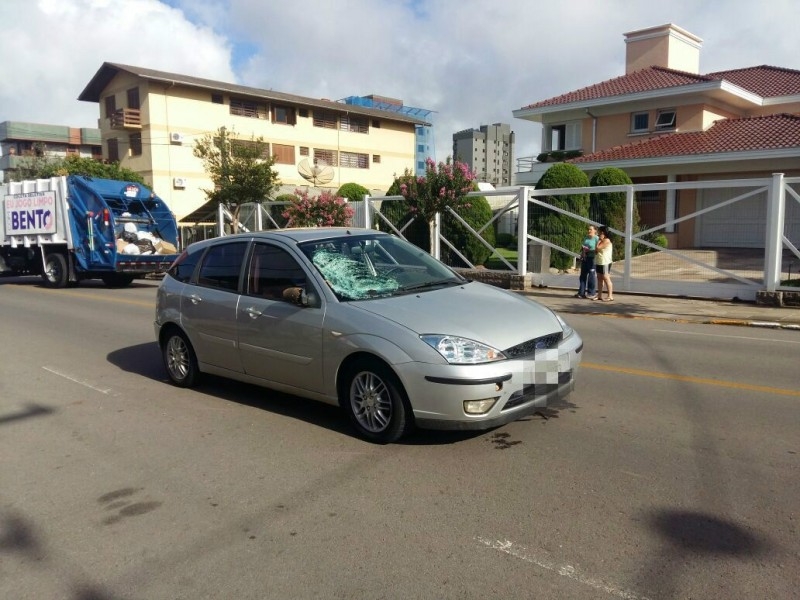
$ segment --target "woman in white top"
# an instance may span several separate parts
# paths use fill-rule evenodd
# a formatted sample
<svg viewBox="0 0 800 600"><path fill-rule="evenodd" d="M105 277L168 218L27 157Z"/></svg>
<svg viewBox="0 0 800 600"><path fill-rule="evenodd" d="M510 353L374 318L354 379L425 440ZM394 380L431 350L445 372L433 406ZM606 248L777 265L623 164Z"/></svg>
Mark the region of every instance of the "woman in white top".
<svg viewBox="0 0 800 600"><path fill-rule="evenodd" d="M595 299L606 301L613 301L613 286L611 281L610 272L612 261L612 252L613 248L612 243L608 235L608 230L606 226L601 226L598 231L599 240L597 244L595 258L596 271L598 282L598 292ZM606 290L607 298L602 298L604 286Z"/></svg>

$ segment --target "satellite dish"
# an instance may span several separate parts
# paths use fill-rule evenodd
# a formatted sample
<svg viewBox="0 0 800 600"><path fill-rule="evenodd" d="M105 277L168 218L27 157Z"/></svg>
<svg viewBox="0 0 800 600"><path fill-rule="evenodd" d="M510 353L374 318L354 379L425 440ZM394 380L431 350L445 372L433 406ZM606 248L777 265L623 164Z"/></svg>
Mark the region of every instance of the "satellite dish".
<svg viewBox="0 0 800 600"><path fill-rule="evenodd" d="M333 168L323 163L319 164L313 164L309 163L308 159L303 159L298 165L298 171L301 176L315 186L326 184L333 180L335 174Z"/></svg>

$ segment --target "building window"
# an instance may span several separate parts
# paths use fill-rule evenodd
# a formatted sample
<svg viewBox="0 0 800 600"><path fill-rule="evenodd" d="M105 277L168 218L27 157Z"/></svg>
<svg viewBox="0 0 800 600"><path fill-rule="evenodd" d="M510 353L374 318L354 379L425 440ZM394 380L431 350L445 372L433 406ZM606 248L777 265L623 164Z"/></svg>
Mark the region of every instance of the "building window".
<svg viewBox="0 0 800 600"><path fill-rule="evenodd" d="M357 168L365 169L369 167L367 154L348 152L341 152L339 165L342 167Z"/></svg>
<svg viewBox="0 0 800 600"><path fill-rule="evenodd" d="M313 155L314 164L321 165L337 166L337 152L332 150L316 149L315 147L314 152L314 157Z"/></svg>
<svg viewBox="0 0 800 600"><path fill-rule="evenodd" d="M336 129L337 125L337 119L336 114L331 111L321 110L315 109L313 113L313 126L323 128Z"/></svg>
<svg viewBox="0 0 800 600"><path fill-rule="evenodd" d="M638 113L633 113L631 121L631 131L634 133L646 132L649 131L649 112L640 112Z"/></svg>
<svg viewBox="0 0 800 600"><path fill-rule="evenodd" d="M299 147L299 152L300 156L309 156L309 148L304 146L300 146L302 147Z"/></svg>
<svg viewBox="0 0 800 600"><path fill-rule="evenodd" d="M272 123L280 123L290 125L296 125L296 115L295 110L293 107L278 105L272 105Z"/></svg>
<svg viewBox="0 0 800 600"><path fill-rule="evenodd" d="M105 114L108 119L115 113L116 109L115 96L111 95L105 98Z"/></svg>
<svg viewBox="0 0 800 600"><path fill-rule="evenodd" d="M565 124L553 125L549 127L549 135L550 151L559 151L580 149L581 145L581 122L571 122Z"/></svg>
<svg viewBox="0 0 800 600"><path fill-rule="evenodd" d="M676 116L676 111L671 109L667 110L662 110L658 111L655 127L656 130L673 129L675 128Z"/></svg>
<svg viewBox="0 0 800 600"><path fill-rule="evenodd" d="M131 134L129 137L130 152L131 156L140 156L142 153L142 137L140 133L135 134Z"/></svg>
<svg viewBox="0 0 800 600"><path fill-rule="evenodd" d="M285 145L273 143L272 146L276 164L288 164L295 165L295 147L291 145Z"/></svg>
<svg viewBox="0 0 800 600"><path fill-rule="evenodd" d="M111 162L119 162L119 156L118 141L116 138L112 138L107 141L108 155L108 160Z"/></svg>
<svg viewBox="0 0 800 600"><path fill-rule="evenodd" d="M220 93L212 93L211 96L211 102L214 103L219 104L223 104L224 102L223 95Z"/></svg>
<svg viewBox="0 0 800 600"><path fill-rule="evenodd" d="M374 128L379 128L381 127L380 123L380 120L377 119L373 119L371 122L371 126Z"/></svg>
<svg viewBox="0 0 800 600"><path fill-rule="evenodd" d="M550 145L550 150L566 150L566 125L551 126Z"/></svg>
<svg viewBox="0 0 800 600"><path fill-rule="evenodd" d="M235 99L231 99L230 108L230 115L243 116L243 117L265 119L267 118L267 110L266 105L250 101Z"/></svg>
<svg viewBox="0 0 800 600"><path fill-rule="evenodd" d="M417 147L417 152L420 153L425 152L425 145L421 144L418 144Z"/></svg>
<svg viewBox="0 0 800 600"><path fill-rule="evenodd" d="M299 108L298 111L298 116L302 118L308 118L309 114L309 110L306 108Z"/></svg>
<svg viewBox="0 0 800 600"><path fill-rule="evenodd" d="M140 109L140 104L139 91L138 87L127 90L127 104L128 108L137 110Z"/></svg>
<svg viewBox="0 0 800 600"><path fill-rule="evenodd" d="M344 115L340 121L340 127L342 130L357 133L369 133L369 125L368 120L364 117L353 115Z"/></svg>
<svg viewBox="0 0 800 600"><path fill-rule="evenodd" d="M372 160L374 164L379 164L381 161L381 155L373 155Z"/></svg>

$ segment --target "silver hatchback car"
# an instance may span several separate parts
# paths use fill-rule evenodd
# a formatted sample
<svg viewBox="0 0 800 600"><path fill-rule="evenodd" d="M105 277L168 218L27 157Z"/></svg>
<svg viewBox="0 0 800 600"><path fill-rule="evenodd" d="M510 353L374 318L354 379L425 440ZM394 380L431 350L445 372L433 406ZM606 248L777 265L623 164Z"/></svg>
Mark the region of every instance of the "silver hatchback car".
<svg viewBox="0 0 800 600"><path fill-rule="evenodd" d="M514 292L465 279L421 249L396 236L371 230L346 228L309 228L280 230L227 236L194 243L178 258L159 285L154 328L168 376L176 386L193 386L201 373L214 374L341 406L360 435L371 442L386 443L398 440L414 426L432 429L489 429L525 416L573 391L583 345L580 336L551 310Z"/></svg>

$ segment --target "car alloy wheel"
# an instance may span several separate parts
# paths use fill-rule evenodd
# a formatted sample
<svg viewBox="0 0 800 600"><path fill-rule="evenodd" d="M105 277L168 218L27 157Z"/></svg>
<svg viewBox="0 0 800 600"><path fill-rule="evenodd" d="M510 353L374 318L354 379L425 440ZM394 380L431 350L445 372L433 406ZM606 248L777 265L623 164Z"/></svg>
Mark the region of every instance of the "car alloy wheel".
<svg viewBox="0 0 800 600"><path fill-rule="evenodd" d="M196 382L199 372L194 351L186 336L182 332L176 331L169 334L162 351L165 368L170 379L175 385L182 387L190 387Z"/></svg>
<svg viewBox="0 0 800 600"><path fill-rule="evenodd" d="M352 370L347 387L347 395L345 404L351 420L362 437L374 442L387 443L396 441L410 429L412 421L401 387L395 376L387 367L376 361L370 361Z"/></svg>

